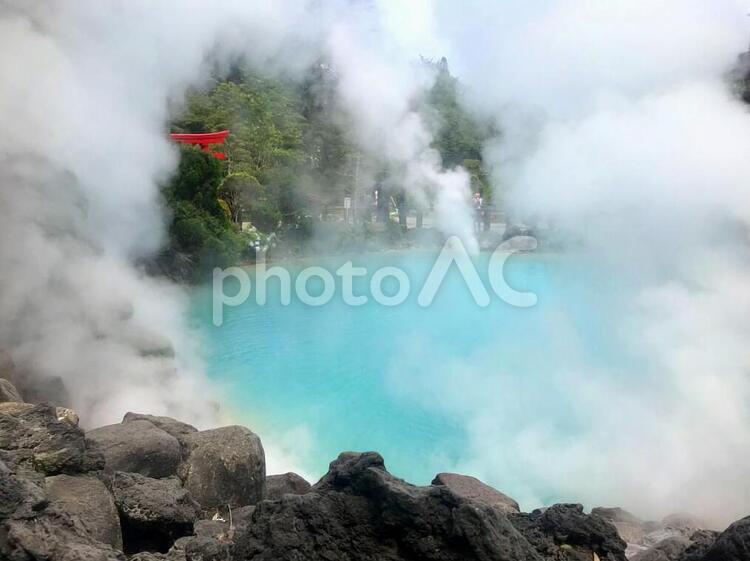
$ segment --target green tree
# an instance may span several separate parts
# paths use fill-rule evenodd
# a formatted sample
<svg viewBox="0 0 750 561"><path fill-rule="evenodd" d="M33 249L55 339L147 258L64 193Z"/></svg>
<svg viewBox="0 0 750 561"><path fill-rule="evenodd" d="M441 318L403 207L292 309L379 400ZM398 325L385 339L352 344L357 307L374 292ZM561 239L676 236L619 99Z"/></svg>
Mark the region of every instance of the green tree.
<svg viewBox="0 0 750 561"><path fill-rule="evenodd" d="M246 245L244 238L233 225L219 200L219 189L222 178L222 171L218 159L193 147L183 147L177 172L164 190L164 196L173 213L169 229L169 245L160 258L160 265L169 275L185 279L195 279L205 274L216 266L224 267L238 262Z"/></svg>

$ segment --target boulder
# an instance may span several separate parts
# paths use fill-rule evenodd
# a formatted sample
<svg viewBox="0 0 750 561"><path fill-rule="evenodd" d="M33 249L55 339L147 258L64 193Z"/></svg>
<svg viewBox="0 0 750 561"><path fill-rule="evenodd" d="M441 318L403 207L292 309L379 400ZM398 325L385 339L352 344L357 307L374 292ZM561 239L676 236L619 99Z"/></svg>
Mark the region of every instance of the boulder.
<svg viewBox="0 0 750 561"><path fill-rule="evenodd" d="M712 545L708 547L701 561L748 561L750 558L750 515L732 524L722 533L718 537Z"/></svg>
<svg viewBox="0 0 750 561"><path fill-rule="evenodd" d="M108 544L117 549L122 550L122 537L118 513L112 495L101 480L91 475L72 476L63 474L46 478L47 495L52 505L56 506L73 516L79 518L92 539Z"/></svg>
<svg viewBox="0 0 750 561"><path fill-rule="evenodd" d="M259 437L246 428L238 426L231 426L193 433L185 437L187 456L180 469L180 474L186 488L205 510L230 507L234 508L255 504L263 499L265 487L265 457L263 448Z"/></svg>
<svg viewBox="0 0 750 561"><path fill-rule="evenodd" d="M275 500L286 494L291 494L300 495L308 492L311 488L310 483L300 476L294 473L290 472L286 474L266 476L265 499L270 500Z"/></svg>
<svg viewBox="0 0 750 561"><path fill-rule="evenodd" d="M442 561L542 561L541 557L499 510L458 497L443 486L416 487L394 477L386 471L382 458L376 453L344 453L331 464L328 474L307 493L302 495L287 494L277 501L263 501L257 505L248 524L237 528L234 537L233 558L257 561L348 561L354 559Z"/></svg>
<svg viewBox="0 0 750 561"><path fill-rule="evenodd" d="M192 535L194 522L198 519L200 508L183 487L177 477L158 479L148 477L135 473L116 472L112 480L112 489L116 506L120 514L124 551L129 554L144 551L167 552L177 538Z"/></svg>
<svg viewBox="0 0 750 561"><path fill-rule="evenodd" d="M719 535L719 532L708 530L698 530L691 535L690 539L691 543L679 559L679 561L701 561L709 549L715 542Z"/></svg>
<svg viewBox="0 0 750 561"><path fill-rule="evenodd" d="M128 423L133 421L142 420L148 421L177 439L183 445L186 436L198 432L196 428L190 425L165 416L157 416L131 412L127 412L123 418L122 423Z"/></svg>
<svg viewBox="0 0 750 561"><path fill-rule="evenodd" d="M0 522L0 559L13 561L125 561L125 555L110 546L91 538L80 519L54 507L49 507L31 519L11 519Z"/></svg>
<svg viewBox="0 0 750 561"><path fill-rule="evenodd" d="M147 420L134 420L126 423L105 426L86 432L86 439L96 445L104 455L107 468L116 471L136 473L155 478L175 475L182 457L181 447L176 438Z"/></svg>
<svg viewBox="0 0 750 561"><path fill-rule="evenodd" d="M0 519L16 519L33 518L47 506L48 502L42 489L25 478L18 477L4 462L0 461Z"/></svg>
<svg viewBox="0 0 750 561"><path fill-rule="evenodd" d="M529 514L509 514L508 518L512 523L536 549L543 559L555 560L560 559L581 560L598 559L602 561L626 561L625 550L626 544L620 537L612 524L599 516L585 514L581 504L557 504L545 509L538 509Z"/></svg>
<svg viewBox="0 0 750 561"><path fill-rule="evenodd" d="M93 539L80 517L69 514L53 502L48 502L45 491L24 477L13 471L0 461L0 560L9 561L124 561L124 556L110 546Z"/></svg>
<svg viewBox="0 0 750 561"><path fill-rule="evenodd" d="M88 443L82 430L71 424L58 419L55 407L44 404L38 405L8 402L0 404L0 448L3 452L3 458L22 468L39 472L45 475L56 475L62 473L72 474L85 472L102 468L104 463L101 453Z"/></svg>
<svg viewBox="0 0 750 561"><path fill-rule="evenodd" d="M502 512L521 512L518 503L513 499L477 479L473 477L452 473L440 473L432 480L432 485L442 485L446 487L453 493L462 498L468 499L483 505L498 507Z"/></svg>
<svg viewBox="0 0 750 561"><path fill-rule="evenodd" d="M0 378L0 402L23 402L23 400L20 393L11 382L4 378Z"/></svg>

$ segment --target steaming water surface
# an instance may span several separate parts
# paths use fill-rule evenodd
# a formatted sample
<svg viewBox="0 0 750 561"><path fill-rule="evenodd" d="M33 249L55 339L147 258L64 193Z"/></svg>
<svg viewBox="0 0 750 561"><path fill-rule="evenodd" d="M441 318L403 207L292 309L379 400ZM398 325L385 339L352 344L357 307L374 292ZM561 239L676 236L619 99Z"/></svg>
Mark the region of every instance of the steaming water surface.
<svg viewBox="0 0 750 561"><path fill-rule="evenodd" d="M268 304L259 307L252 296L246 305L227 309L223 327L211 326L210 291L206 286L195 295L195 317L207 339L209 374L221 385L232 412L269 442L288 447L297 465L311 475L318 476L341 450L376 450L382 453L391 472L416 483L428 483L435 473L461 467L479 453L470 435L481 431L467 404L482 398L496 403L503 415L489 422L503 423L498 447L511 442L530 426L544 423L558 438L572 438L585 427L577 426L576 403L560 396L569 369L606 367L612 376L612 363L624 366L627 361L610 324L617 305L609 288L609 280L593 266L573 257L518 255L509 259L505 276L514 289L537 292L539 301L535 308L515 308L496 299L487 308L478 307L454 267L431 307L421 308L416 297L436 257L423 251L371 255L353 259L355 266L366 266L370 274L383 265L395 265L408 271L412 284L410 298L400 306L388 308L371 301L359 308L343 305L339 291L332 302L319 308L306 305L293 296L289 307L278 303L278 280L270 281ZM505 491L513 492L514 482L501 474L478 474L502 484ZM478 258L478 268L487 286L487 254ZM338 257L321 263L333 272L347 259ZM368 293L366 280L355 285L355 293ZM552 488L534 491L554 499ZM295 263L292 275L308 263Z"/></svg>

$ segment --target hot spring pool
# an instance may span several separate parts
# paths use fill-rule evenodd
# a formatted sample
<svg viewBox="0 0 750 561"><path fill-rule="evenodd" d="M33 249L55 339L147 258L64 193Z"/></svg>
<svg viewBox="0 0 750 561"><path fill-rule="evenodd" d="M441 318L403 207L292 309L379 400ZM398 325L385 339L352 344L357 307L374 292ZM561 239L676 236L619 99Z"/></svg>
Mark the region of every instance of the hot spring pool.
<svg viewBox="0 0 750 561"><path fill-rule="evenodd" d="M541 425L551 439L572 439L586 427L566 376L607 369L608 377L613 375L612 364L629 371L631 358L624 352L613 322L618 304L607 275L580 258L528 254L512 256L506 265L506 279L515 289L536 292L539 301L533 308L515 308L494 297L489 307L478 307L454 267L429 308L417 305L418 290L434 262L435 254L427 252L393 252L351 258L356 266L366 266L370 274L383 265L402 267L412 279L411 295L402 305L388 308L371 301L360 307L344 306L339 291L330 303L320 307L307 306L293 296L289 306L279 304L277 280L270 281L268 304L259 307L252 294L246 305L226 309L222 327L212 326L210 287L195 291L194 318L206 340L208 373L224 390L223 396L233 415L261 435L266 444L312 478L321 475L339 452L346 450L379 450L392 473L418 484L428 483L437 472L462 469L484 478L520 498L531 494L520 468L498 459L489 470L482 461L483 453L501 457L505 448L518 450L519 439ZM553 483L534 481L533 496L561 500ZM348 258L331 258L314 263L335 272ZM478 257L478 269L486 284L488 254ZM313 263L297 262L290 268L292 274ZM367 280L355 285L355 292L367 293ZM287 468L277 463L270 470Z"/></svg>

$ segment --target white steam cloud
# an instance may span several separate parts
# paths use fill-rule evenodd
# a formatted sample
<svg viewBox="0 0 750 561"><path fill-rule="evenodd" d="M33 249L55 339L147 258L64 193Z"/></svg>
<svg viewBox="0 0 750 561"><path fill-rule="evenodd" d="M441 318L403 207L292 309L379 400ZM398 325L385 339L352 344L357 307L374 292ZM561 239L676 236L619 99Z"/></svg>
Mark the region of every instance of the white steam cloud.
<svg viewBox="0 0 750 561"><path fill-rule="evenodd" d="M733 98L725 75L748 43L747 3L734 1L585 2L476 2L437 3L435 29L452 44L449 59L471 92L470 104L501 121L504 137L486 151L496 185L516 220L552 225L554 234L583 246L584 259L604 265L614 290L609 303L612 338L626 347L638 371L604 370L582 360L575 325L564 318L550 318L550 345L546 350L557 366L544 388L492 368L498 352L513 342L498 342L464 364L446 368L425 385L444 384L445 393L435 401L462 418L471 435L472 449L461 468L521 492L526 507L541 504L540 488L560 498L628 507L645 516L660 516L671 510L686 509L722 524L750 511L750 489L744 482L750 469L750 253L748 233L750 225L750 116L745 105ZM518 394L542 394L533 415L518 415Z"/></svg>
<svg viewBox="0 0 750 561"><path fill-rule="evenodd" d="M465 195L469 180L462 170L443 174L436 153L429 148L431 136L409 102L429 85L430 77L415 78L410 65L395 64L398 52L377 50L378 40L389 41L386 27L367 28L368 19L378 20L379 9L366 3L334 2L322 7L318 3L225 1L220 6L199 1L150 2L143 0L123 2L81 1L54 3L7 0L0 2L0 33L5 55L1 60L0 111L5 131L0 139L0 348L10 352L17 365L22 384L39 389L61 379L86 425L117 421L129 408L168 414L206 426L216 421L216 411L201 370L197 341L186 327L186 295L176 286L140 273L133 263L156 252L164 240L164 220L158 185L168 180L176 165L177 150L167 140L168 108L178 104L187 88L209 78L210 70L242 57L264 70L292 74L309 67L320 54L334 62L341 77L340 98L352 118L358 139L373 158L392 166L418 197L435 192L439 208L447 209L446 199L467 210L462 219L453 207L446 215L446 232L464 235L470 248L474 243Z"/></svg>

